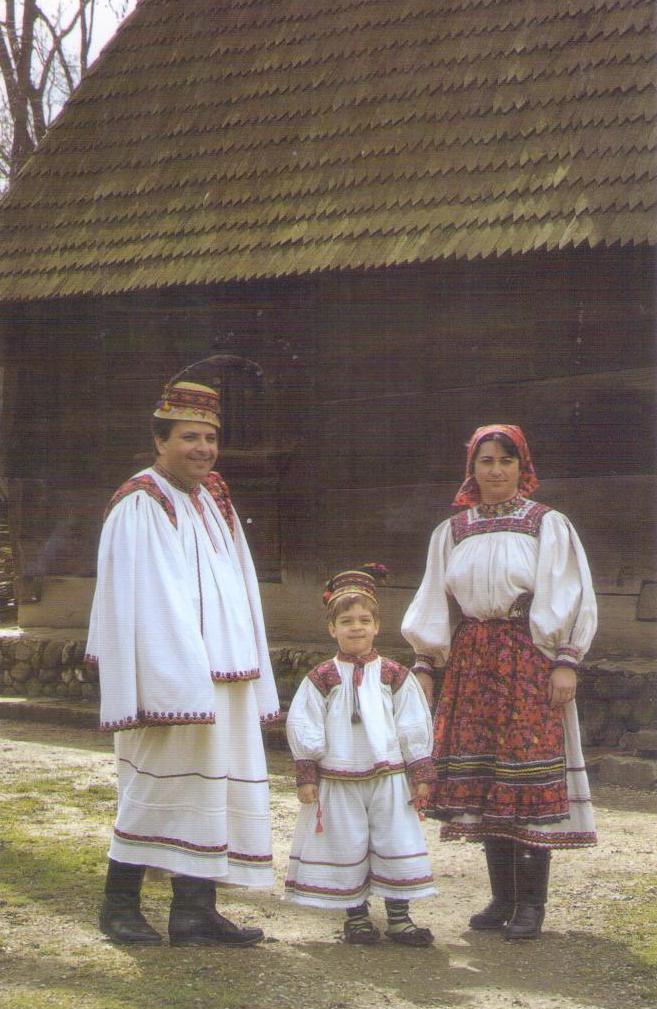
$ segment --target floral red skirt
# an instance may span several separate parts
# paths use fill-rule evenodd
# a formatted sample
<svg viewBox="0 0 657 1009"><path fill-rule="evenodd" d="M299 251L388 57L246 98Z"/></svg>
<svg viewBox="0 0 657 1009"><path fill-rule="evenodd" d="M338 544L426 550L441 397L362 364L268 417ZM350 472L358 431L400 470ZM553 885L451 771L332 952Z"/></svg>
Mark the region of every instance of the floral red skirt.
<svg viewBox="0 0 657 1009"><path fill-rule="evenodd" d="M433 815L446 821L469 813L481 818L477 835L503 833L526 824L556 823L569 815L562 710L549 707L548 692L551 664L532 642L527 621L521 620L462 621L455 634L434 724L437 779L430 808ZM460 832L444 828L446 837Z"/></svg>

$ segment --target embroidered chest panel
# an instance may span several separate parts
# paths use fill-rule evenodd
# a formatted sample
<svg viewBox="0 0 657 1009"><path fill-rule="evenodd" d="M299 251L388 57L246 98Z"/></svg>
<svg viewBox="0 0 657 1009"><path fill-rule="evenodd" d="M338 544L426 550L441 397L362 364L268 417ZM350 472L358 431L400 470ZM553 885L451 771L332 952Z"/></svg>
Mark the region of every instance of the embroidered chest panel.
<svg viewBox="0 0 657 1009"><path fill-rule="evenodd" d="M515 511L507 515L491 517L481 517L475 509L469 509L459 513L450 519L453 541L455 545L472 536L501 532L516 532L534 537L538 537L543 516L551 509L547 506L533 501L525 501L523 505Z"/></svg>
<svg viewBox="0 0 657 1009"><path fill-rule="evenodd" d="M339 670L332 659L314 668L307 676L323 696L327 696L331 690L342 682ZM390 686L393 694L401 687L409 673L408 669L392 660L381 657L380 677L383 684Z"/></svg>
<svg viewBox="0 0 657 1009"><path fill-rule="evenodd" d="M213 471L203 480L203 484L211 495L216 505L221 513L229 528L232 536L234 536L235 528L234 512L227 484L218 472Z"/></svg>
<svg viewBox="0 0 657 1009"><path fill-rule="evenodd" d="M175 509L172 503L159 487L153 478L147 475L130 478L115 492L106 509L104 517L104 522L113 509L118 504L131 494L142 491L150 496L162 507L173 526L177 529L177 519Z"/></svg>

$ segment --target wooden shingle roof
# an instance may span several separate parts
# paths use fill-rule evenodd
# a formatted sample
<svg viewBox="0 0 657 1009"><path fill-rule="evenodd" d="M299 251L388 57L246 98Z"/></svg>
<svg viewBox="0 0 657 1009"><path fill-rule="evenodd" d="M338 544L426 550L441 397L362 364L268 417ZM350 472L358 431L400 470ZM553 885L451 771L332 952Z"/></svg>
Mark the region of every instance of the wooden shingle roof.
<svg viewBox="0 0 657 1009"><path fill-rule="evenodd" d="M654 0L184 0L142 0L79 87L0 207L0 299L26 299L86 293L100 294L177 284L197 284L334 269L382 266L454 256L470 258L572 246L656 242L656 41Z"/></svg>

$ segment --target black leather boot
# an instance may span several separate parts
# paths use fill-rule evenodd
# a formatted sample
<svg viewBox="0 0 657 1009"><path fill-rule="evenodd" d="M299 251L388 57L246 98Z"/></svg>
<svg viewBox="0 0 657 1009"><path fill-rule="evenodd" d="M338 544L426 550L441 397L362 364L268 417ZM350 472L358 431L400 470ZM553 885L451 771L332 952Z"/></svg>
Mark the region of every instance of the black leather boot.
<svg viewBox="0 0 657 1009"><path fill-rule="evenodd" d="M509 940L538 938L544 918L547 894L551 854L549 850L517 844L515 856L516 900L515 912L504 930L504 937Z"/></svg>
<svg viewBox="0 0 657 1009"><path fill-rule="evenodd" d="M177 946L195 945L222 945L240 947L254 945L264 938L264 932L258 928L240 928L218 913L215 906L216 898L216 886L212 881L186 876L172 876L173 895L168 926L170 943Z"/></svg>
<svg viewBox="0 0 657 1009"><path fill-rule="evenodd" d="M515 902L514 883L514 842L504 838L485 838L484 847L492 895L492 899L484 909L470 918L469 927L475 930L499 929L504 926L513 915Z"/></svg>
<svg viewBox="0 0 657 1009"><path fill-rule="evenodd" d="M162 938L147 922L140 910L140 893L145 867L116 861L109 859L104 898L99 917L100 930L117 944L142 944L154 945L162 943Z"/></svg>

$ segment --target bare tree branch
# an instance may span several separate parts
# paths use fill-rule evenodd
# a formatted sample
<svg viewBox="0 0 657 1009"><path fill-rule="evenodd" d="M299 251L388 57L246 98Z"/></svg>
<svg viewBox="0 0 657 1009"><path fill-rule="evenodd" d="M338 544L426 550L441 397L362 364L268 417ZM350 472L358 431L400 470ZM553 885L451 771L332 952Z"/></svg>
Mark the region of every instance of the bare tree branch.
<svg viewBox="0 0 657 1009"><path fill-rule="evenodd" d="M104 5L119 21L134 4L134 0L0 0L0 192L14 178L59 109L74 89L89 63L99 9Z"/></svg>

